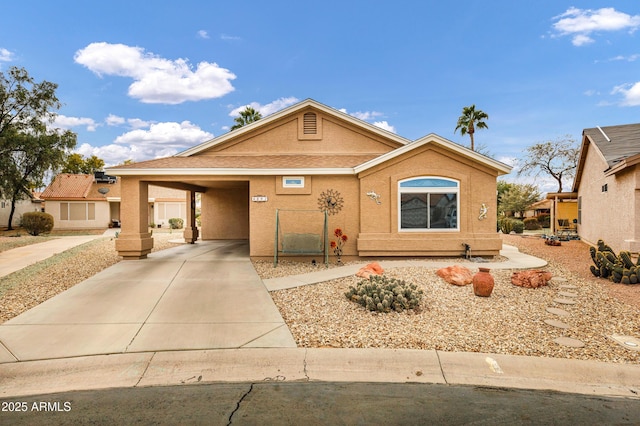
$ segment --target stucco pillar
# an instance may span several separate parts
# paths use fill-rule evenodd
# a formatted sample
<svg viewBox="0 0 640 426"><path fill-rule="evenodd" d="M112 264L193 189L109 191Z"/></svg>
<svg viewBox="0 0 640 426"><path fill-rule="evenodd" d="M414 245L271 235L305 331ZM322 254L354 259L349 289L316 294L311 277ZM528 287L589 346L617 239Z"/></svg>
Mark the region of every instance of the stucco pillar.
<svg viewBox="0 0 640 426"><path fill-rule="evenodd" d="M126 260L143 259L150 253L153 246L153 239L151 235L148 231L148 182L141 182L138 178L124 176L121 180L121 224L122 230L116 241L116 249L119 255Z"/></svg>
<svg viewBox="0 0 640 426"><path fill-rule="evenodd" d="M183 233L186 244L187 243L193 244L197 240L199 235L196 223L196 201L195 197L196 193L193 191L186 191L186 222Z"/></svg>

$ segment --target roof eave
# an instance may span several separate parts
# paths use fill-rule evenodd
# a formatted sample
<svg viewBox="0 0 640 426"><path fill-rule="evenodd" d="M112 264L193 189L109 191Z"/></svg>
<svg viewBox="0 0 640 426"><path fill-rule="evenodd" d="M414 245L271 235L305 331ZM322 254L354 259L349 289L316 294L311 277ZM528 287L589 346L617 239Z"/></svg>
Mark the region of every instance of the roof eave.
<svg viewBox="0 0 640 426"><path fill-rule="evenodd" d="M130 169L107 170L111 174L121 176L173 176L177 175L190 176L246 176L271 175L275 176L282 175L355 175L354 168L262 168L258 169L254 168L170 168L144 169L139 169L129 168Z"/></svg>

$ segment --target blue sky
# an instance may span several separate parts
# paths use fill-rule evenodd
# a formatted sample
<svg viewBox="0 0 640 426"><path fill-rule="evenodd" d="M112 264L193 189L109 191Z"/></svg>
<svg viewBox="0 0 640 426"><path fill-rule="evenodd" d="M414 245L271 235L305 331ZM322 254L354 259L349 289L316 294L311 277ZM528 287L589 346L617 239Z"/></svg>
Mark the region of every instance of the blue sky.
<svg viewBox="0 0 640 426"><path fill-rule="evenodd" d="M579 141L583 128L639 122L640 102L640 4L636 1L581 1L541 0L529 2L495 0L483 1L332 1L304 3L293 1L247 2L193 1L108 1L97 7L94 2L34 0L27 9L17 1L4 4L0 38L0 71L24 66L37 81L47 80L59 84L57 95L64 104L55 125L78 133L78 153L98 155L111 165L131 158L136 161L170 155L227 132L239 110L249 103L266 115L308 97L414 140L432 132L467 146L470 140L453 131L463 106L474 104L489 115L488 129L477 131L475 140L499 160L516 165L526 146L569 135ZM556 190L542 179L541 190Z"/></svg>

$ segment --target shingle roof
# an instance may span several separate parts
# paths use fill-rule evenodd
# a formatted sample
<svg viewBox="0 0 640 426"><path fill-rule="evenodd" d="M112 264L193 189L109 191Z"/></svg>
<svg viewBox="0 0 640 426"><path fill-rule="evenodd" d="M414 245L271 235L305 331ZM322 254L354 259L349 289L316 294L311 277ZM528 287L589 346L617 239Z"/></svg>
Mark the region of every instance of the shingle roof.
<svg viewBox="0 0 640 426"><path fill-rule="evenodd" d="M338 155L307 155L293 154L291 155L230 155L179 157L168 157L113 167L111 170L130 169L170 169L193 168L221 168L256 169L335 168L351 168L377 157L380 154Z"/></svg>
<svg viewBox="0 0 640 426"><path fill-rule="evenodd" d="M640 153L640 123L636 124L620 125L584 129L583 134L589 138L603 155L609 166L612 167L626 158Z"/></svg>

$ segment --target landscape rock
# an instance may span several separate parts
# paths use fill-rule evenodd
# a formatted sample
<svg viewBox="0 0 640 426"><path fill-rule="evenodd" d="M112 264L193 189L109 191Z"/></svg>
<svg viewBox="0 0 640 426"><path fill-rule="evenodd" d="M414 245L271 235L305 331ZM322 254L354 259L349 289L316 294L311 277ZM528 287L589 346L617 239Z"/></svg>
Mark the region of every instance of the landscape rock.
<svg viewBox="0 0 640 426"><path fill-rule="evenodd" d="M465 267L459 265L447 266L449 267L442 268L436 271L437 275L439 276L449 283L455 285L462 286L467 285L472 283L473 276L471 270Z"/></svg>
<svg viewBox="0 0 640 426"><path fill-rule="evenodd" d="M372 262L361 268L356 274L356 276L366 279L369 279L371 275L382 275L384 272L383 268L376 262Z"/></svg>
<svg viewBox="0 0 640 426"><path fill-rule="evenodd" d="M539 270L527 270L521 271L513 272L511 279L511 283L514 285L523 287L528 288L536 288L547 285L549 280L552 278L552 274L550 272Z"/></svg>

